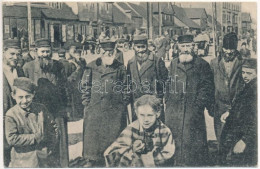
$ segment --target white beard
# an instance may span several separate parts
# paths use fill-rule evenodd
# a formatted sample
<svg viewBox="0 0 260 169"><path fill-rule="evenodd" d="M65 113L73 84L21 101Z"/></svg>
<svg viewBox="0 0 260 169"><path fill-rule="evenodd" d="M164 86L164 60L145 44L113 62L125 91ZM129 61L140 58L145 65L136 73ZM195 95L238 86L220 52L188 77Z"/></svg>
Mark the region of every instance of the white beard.
<svg viewBox="0 0 260 169"><path fill-rule="evenodd" d="M102 63L105 65L109 65L108 66L113 64L114 58L115 57L111 57L105 56L100 58L102 59Z"/></svg>
<svg viewBox="0 0 260 169"><path fill-rule="evenodd" d="M193 60L193 56L190 54L180 54L179 57L179 61L182 63L188 63L192 61Z"/></svg>

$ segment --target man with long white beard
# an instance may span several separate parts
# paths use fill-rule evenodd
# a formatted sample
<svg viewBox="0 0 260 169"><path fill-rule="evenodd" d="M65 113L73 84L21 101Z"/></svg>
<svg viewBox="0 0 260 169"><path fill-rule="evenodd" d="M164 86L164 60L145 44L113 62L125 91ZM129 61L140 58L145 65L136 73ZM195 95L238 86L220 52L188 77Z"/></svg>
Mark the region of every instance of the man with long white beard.
<svg viewBox="0 0 260 169"><path fill-rule="evenodd" d="M82 94L82 103L84 107L83 141L83 157L89 162L83 167L105 167L105 161L103 155L108 146L110 146L126 126L126 105L123 98L124 85L126 77L126 74L124 64L117 60L117 55L115 47L115 42L109 39L104 39L100 41L101 49L101 57L92 62L90 62L84 72L79 88Z"/></svg>
<svg viewBox="0 0 260 169"><path fill-rule="evenodd" d="M207 166L208 149L207 142L206 127L204 113L204 109L210 105L211 105L214 99L214 87L213 74L208 63L194 54L194 50L193 35L185 35L178 38L179 44L178 43L179 54L178 58L172 59L169 70L169 76L170 80L167 84L167 94L165 100L166 100L165 121L166 125L170 128L173 134L173 138L175 139L176 149L174 159L174 166L190 167L199 166Z"/></svg>
<svg viewBox="0 0 260 169"><path fill-rule="evenodd" d="M38 85L34 99L37 102L45 105L49 111L54 117L59 129L60 135L60 143L57 147L57 156L56 154L57 159L55 159L60 165L60 167L68 167L68 162L69 158L68 157L67 132L66 113L67 99L65 87L66 83L66 77L64 68L61 62L52 59L52 51L50 43L48 39L40 39L35 42L37 57L35 60L26 63L23 67L24 72L25 76L32 80L34 84Z"/></svg>

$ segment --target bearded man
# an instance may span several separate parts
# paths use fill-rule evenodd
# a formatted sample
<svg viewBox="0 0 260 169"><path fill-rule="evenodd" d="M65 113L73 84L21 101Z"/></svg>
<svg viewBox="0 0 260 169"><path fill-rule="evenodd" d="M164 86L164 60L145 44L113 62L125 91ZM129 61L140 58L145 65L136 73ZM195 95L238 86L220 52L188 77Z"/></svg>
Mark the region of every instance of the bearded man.
<svg viewBox="0 0 260 169"><path fill-rule="evenodd" d="M35 100L36 102L44 104L48 109L50 113L54 116L60 131L60 144L57 150L57 160L61 167L68 167L68 159L69 161L68 155L67 134L66 111L67 99L65 87L66 83L66 76L64 68L61 62L52 59L52 52L50 43L48 39L40 39L35 42L37 57L35 60L26 63L23 68L26 77L32 80L38 87L36 91Z"/></svg>
<svg viewBox="0 0 260 169"><path fill-rule="evenodd" d="M225 120L229 115L232 103L237 93L242 90L244 83L242 76L242 65L243 61L241 55L237 50L237 46L238 40L236 33L229 33L224 36L223 41L223 47L222 51L219 56L211 61L211 67L214 73L215 95L215 99L214 110L210 113L214 113L214 124L216 136L218 141L220 142L220 138L225 122Z"/></svg>
<svg viewBox="0 0 260 169"><path fill-rule="evenodd" d="M117 60L117 54L115 47L115 41L108 39L104 39L100 41L101 49L101 57L92 62L90 62L84 72L79 88L82 93L82 103L84 107L83 141L83 156L88 162L85 167L105 167L105 160L103 155L108 146L110 146L126 126L126 104L123 100L124 83L126 76L124 64Z"/></svg>
<svg viewBox="0 0 260 169"><path fill-rule="evenodd" d="M204 113L204 109L210 106L214 99L214 87L213 74L208 63L194 54L194 50L193 35L183 35L178 38L179 44L178 43L179 56L171 61L169 72L170 81L167 84L166 108L165 113L165 123L171 130L173 134L173 138L175 139L176 149L174 157L174 166L190 167L199 166L207 166L208 149L207 142L206 127Z"/></svg>
<svg viewBox="0 0 260 169"><path fill-rule="evenodd" d="M135 35L133 39L135 55L133 58L128 61L127 70L127 79L128 77L127 91L129 98L129 102L133 108L133 103L140 97L146 94L150 94L155 95L161 99L162 104L165 91L165 84L168 78L168 71L163 60L152 52L153 51L148 50L148 40L146 36L140 35ZM164 114L165 113L161 112L161 120L164 121ZM136 117L134 115L133 119L134 121Z"/></svg>

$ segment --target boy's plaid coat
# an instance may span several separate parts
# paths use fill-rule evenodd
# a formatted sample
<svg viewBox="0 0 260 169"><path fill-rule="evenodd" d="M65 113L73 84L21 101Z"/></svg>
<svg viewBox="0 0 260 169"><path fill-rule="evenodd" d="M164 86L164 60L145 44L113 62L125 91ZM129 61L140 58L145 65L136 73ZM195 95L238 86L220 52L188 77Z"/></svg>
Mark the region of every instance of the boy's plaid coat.
<svg viewBox="0 0 260 169"><path fill-rule="evenodd" d="M172 134L169 128L162 123L161 121L157 121L155 125L155 129L151 136L153 143L153 147L151 152L147 153L146 157L147 161L141 161L143 155L139 156L135 153L133 153L132 144L137 140L144 140L144 132L137 119L124 130L113 144L105 151L104 155L106 162L107 167L147 167L145 164L148 160L154 162L155 166L160 166L170 159L171 159L175 151L175 143L172 137Z"/></svg>

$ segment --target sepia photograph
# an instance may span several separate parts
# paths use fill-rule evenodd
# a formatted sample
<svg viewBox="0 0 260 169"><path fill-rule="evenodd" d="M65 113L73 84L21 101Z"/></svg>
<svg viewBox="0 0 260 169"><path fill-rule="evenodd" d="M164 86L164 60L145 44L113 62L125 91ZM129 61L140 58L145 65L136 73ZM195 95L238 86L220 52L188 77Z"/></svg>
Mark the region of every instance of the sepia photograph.
<svg viewBox="0 0 260 169"><path fill-rule="evenodd" d="M2 114L1 151L0 168L112 168L203 167L258 167L257 65L257 1L191 1L103 1L14 1L2 0L1 5L2 69Z"/></svg>

